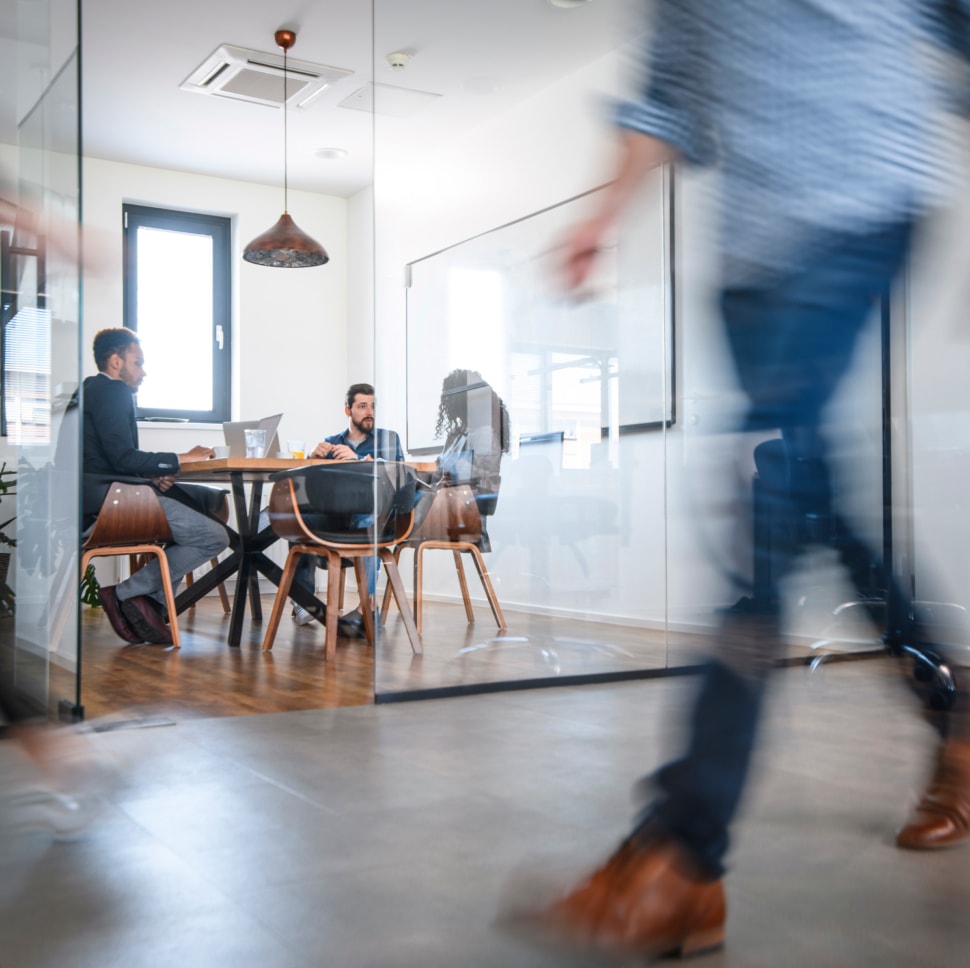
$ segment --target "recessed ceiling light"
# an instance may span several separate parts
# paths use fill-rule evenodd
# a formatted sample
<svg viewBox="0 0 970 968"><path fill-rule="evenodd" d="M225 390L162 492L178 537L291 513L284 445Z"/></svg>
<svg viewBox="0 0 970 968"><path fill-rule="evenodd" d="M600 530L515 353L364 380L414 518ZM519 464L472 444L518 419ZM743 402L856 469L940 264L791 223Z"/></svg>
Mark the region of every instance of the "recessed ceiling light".
<svg viewBox="0 0 970 968"><path fill-rule="evenodd" d="M577 8L593 1L591 0L547 0L550 4L556 7L567 9Z"/></svg>
<svg viewBox="0 0 970 968"><path fill-rule="evenodd" d="M314 152L314 156L324 160L334 160L347 157L348 153L346 149L334 147L317 148Z"/></svg>

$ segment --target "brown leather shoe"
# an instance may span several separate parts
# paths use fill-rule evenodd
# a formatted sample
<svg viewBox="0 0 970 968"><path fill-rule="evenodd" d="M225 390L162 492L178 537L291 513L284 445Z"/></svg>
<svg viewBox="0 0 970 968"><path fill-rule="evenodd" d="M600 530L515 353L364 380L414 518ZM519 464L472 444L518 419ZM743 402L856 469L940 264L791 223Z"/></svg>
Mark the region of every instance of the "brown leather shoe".
<svg viewBox="0 0 970 968"><path fill-rule="evenodd" d="M544 911L526 918L538 936L573 947L584 948L611 955L656 957L673 954L684 957L717 948L723 944L726 907L722 881L705 879L687 853L671 840L658 840L645 845L628 840L594 873Z"/></svg>
<svg viewBox="0 0 970 968"><path fill-rule="evenodd" d="M120 602L120 606L122 613L136 633L144 636L144 641L154 644L171 645L173 641L169 627L165 623L160 613L146 596L136 596Z"/></svg>
<svg viewBox="0 0 970 968"><path fill-rule="evenodd" d="M117 599L115 586L101 586L98 591L98 597L105 614L116 634L124 640L132 644L142 644L145 640L132 627L120 610L120 604Z"/></svg>
<svg viewBox="0 0 970 968"><path fill-rule="evenodd" d="M915 849L930 849L957 845L970 838L970 741L947 740L941 747L936 768L927 788L906 824L897 833L896 842L899 847Z"/></svg>

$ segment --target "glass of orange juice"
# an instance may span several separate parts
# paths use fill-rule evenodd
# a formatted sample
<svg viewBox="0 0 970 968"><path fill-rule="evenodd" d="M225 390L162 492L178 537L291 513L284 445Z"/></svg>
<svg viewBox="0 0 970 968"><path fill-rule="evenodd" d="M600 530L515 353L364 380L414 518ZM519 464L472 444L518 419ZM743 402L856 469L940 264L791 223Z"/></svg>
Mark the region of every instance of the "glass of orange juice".
<svg viewBox="0 0 970 968"><path fill-rule="evenodd" d="M299 440L288 440L287 447L293 459L303 460L306 456L306 446L305 441Z"/></svg>

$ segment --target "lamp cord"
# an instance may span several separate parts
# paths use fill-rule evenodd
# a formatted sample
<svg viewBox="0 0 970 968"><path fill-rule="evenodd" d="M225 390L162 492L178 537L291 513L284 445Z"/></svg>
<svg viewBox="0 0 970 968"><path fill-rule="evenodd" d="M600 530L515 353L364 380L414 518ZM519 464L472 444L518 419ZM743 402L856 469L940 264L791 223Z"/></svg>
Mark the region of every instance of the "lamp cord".
<svg viewBox="0 0 970 968"><path fill-rule="evenodd" d="M287 144L288 140L287 127L287 56L288 50L284 46L284 65L283 88L284 130L284 213L288 213L288 163Z"/></svg>

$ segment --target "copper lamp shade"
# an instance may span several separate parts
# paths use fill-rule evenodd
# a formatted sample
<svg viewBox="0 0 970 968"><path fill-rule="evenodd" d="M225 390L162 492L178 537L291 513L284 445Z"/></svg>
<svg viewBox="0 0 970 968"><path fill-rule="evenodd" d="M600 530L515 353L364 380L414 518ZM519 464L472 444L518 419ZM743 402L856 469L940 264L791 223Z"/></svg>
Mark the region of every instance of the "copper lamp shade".
<svg viewBox="0 0 970 968"><path fill-rule="evenodd" d="M253 264L274 267L309 267L323 265L329 261L329 256L323 247L299 228L288 213L284 213L273 227L250 242L243 251L243 259Z"/></svg>
<svg viewBox="0 0 970 968"><path fill-rule="evenodd" d="M318 266L329 262L329 256L322 246L298 227L287 211L288 178L286 121L287 117L287 52L295 43L296 35L293 31L281 29L274 34L275 43L284 50L283 97L282 101L284 124L283 138L284 156L284 212L273 227L250 242L243 251L243 260L254 264L271 267L294 268Z"/></svg>

